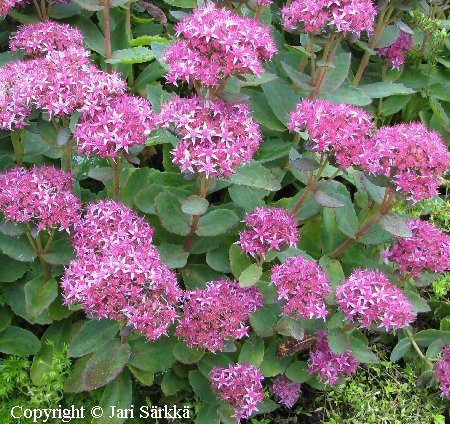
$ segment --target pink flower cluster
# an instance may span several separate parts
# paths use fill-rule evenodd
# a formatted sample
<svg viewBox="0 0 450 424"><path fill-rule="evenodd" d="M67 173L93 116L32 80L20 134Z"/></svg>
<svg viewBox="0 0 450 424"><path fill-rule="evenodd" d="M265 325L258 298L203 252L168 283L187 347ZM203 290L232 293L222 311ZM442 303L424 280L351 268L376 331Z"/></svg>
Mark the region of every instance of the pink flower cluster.
<svg viewBox="0 0 450 424"><path fill-rule="evenodd" d="M223 348L227 340L239 339L248 335L248 328L245 324L251 314L262 305L263 301L261 294L256 287L240 287L236 281L219 280L214 282L207 283L206 288L186 292L184 298L183 315L175 332L175 336L185 339L188 346L199 346L214 352Z"/></svg>
<svg viewBox="0 0 450 424"><path fill-rule="evenodd" d="M367 152L363 160L363 168L374 174L378 173L392 178L397 190L402 191L409 199L418 200L431 197L437 194L437 190L441 182L441 175L449 169L450 153L442 141L440 135L435 131L430 131L420 122L398 124L390 127L381 127L372 139L372 147Z"/></svg>
<svg viewBox="0 0 450 424"><path fill-rule="evenodd" d="M144 144L148 135L153 128L153 113L149 101L143 98L124 94L124 95L114 97L103 104L103 107L91 114L87 111L82 114L75 131L75 138L78 147L78 151L82 153L95 154L104 157L115 157L120 149L124 149L127 153L130 146L135 145Z"/></svg>
<svg viewBox="0 0 450 424"><path fill-rule="evenodd" d="M402 273L409 273L416 278L420 273L426 271L439 273L444 272L450 269L450 235L446 234L441 230L435 227L431 223L418 219L407 220L407 225L410 229L413 235L411 238L398 238L396 242L387 250L382 253L383 258L395 263Z"/></svg>
<svg viewBox="0 0 450 424"><path fill-rule="evenodd" d="M212 388L223 401L229 404L233 407L235 414L233 415L240 423L240 419L247 418L255 411L257 411L257 404L264 399L264 394L261 382L263 378L260 371L252 365L248 364L231 365L224 369L218 367L214 367L209 374Z"/></svg>
<svg viewBox="0 0 450 424"><path fill-rule="evenodd" d="M62 171L52 166L33 167L29 170L17 167L0 174L0 210L7 219L14 222L25 222L36 225L38 229L46 231L56 228L60 230L67 230L78 221L78 212L81 206L79 201L72 193L72 175Z"/></svg>
<svg viewBox="0 0 450 424"><path fill-rule="evenodd" d="M289 6L284 6L281 10L284 27L288 29L294 29L298 27L301 30L312 33L329 32L333 31L346 34L353 33L359 36L363 30L370 34L373 30L373 25L376 14L376 9L371 0L293 0Z"/></svg>
<svg viewBox="0 0 450 424"><path fill-rule="evenodd" d="M322 270L316 262L310 261L300 256L295 256L287 259L280 265L274 266L271 273L271 282L276 286L278 294L278 299L286 300L283 310L286 315L294 314L301 317L310 319L317 318L325 318L328 312L324 300L328 296L330 289L327 275Z"/></svg>
<svg viewBox="0 0 450 424"><path fill-rule="evenodd" d="M323 329L315 333L318 338L310 353L309 366L309 373L312 374L317 373L327 384L331 385L335 384L341 375L348 375L354 373L360 363L352 356L350 349L346 349L342 354L339 354L332 352L329 346L326 333Z"/></svg>
<svg viewBox="0 0 450 424"><path fill-rule="evenodd" d="M15 4L15 0L0 0L0 15L7 15L9 11Z"/></svg>
<svg viewBox="0 0 450 424"><path fill-rule="evenodd" d="M252 119L249 107L244 104L227 103L221 100L214 100L195 97L186 99L175 97L163 106L161 113L157 119L160 126L167 127L174 127L179 133L180 141L172 152L174 163L180 166L182 172L203 173L208 177L226 177L234 173L238 165L250 161L254 153L258 148L262 140L259 125Z"/></svg>
<svg viewBox="0 0 450 424"><path fill-rule="evenodd" d="M272 3L274 1L272 0L255 0L255 3L259 6L266 6Z"/></svg>
<svg viewBox="0 0 450 424"><path fill-rule="evenodd" d="M440 388L442 392L442 396L450 397L450 346L448 346L442 350L441 353L443 357L437 361L437 364L435 372L435 376L437 380L438 380L440 384Z"/></svg>
<svg viewBox="0 0 450 424"><path fill-rule="evenodd" d="M298 132L307 130L313 146L313 150L322 153L328 153L334 156L340 167L345 168L355 164L359 164L369 146L369 139L374 129L374 124L370 115L362 109L345 104L334 104L326 100L303 100L290 115L289 129Z"/></svg>
<svg viewBox="0 0 450 424"><path fill-rule="evenodd" d="M46 21L28 24L21 26L16 33L10 40L9 46L11 51L23 50L29 55L44 55L50 51L59 50L63 50L75 47L83 48L83 36L79 29L70 26L70 25L49 20Z"/></svg>
<svg viewBox="0 0 450 424"><path fill-rule="evenodd" d="M201 8L195 9L191 15L185 18L176 26L177 34L182 39L167 49L164 53L163 58L169 65L170 69L166 77L169 82L176 84L177 79L189 82L196 80L207 86L217 85L223 78L233 74L254 74L259 75L263 70L261 61L270 59L277 50L268 28L260 25L256 20L240 16L224 8L218 8L211 3Z"/></svg>
<svg viewBox="0 0 450 424"><path fill-rule="evenodd" d="M270 390L272 394L276 396L280 399L280 403L288 408L292 408L297 401L300 395L301 385L291 380L284 375L278 375L273 381Z"/></svg>
<svg viewBox="0 0 450 424"><path fill-rule="evenodd" d="M413 41L411 36L401 31L394 43L387 47L379 50L379 55L384 58L385 61L394 68L399 69L401 65L405 64L405 53L409 52L413 45Z"/></svg>
<svg viewBox="0 0 450 424"><path fill-rule="evenodd" d="M295 247L299 239L297 223L293 215L286 210L281 208L256 207L254 211L246 216L245 221L246 227L240 234L240 239L239 243L243 251L254 257L259 254L263 256L270 250L275 250L280 251L287 247Z"/></svg>
<svg viewBox="0 0 450 424"><path fill-rule="evenodd" d="M144 334L148 339L153 340L167 334L167 329L177 316L176 305L181 295L175 275L160 260L159 255L152 243L153 231L144 219L137 216L132 210L117 202L110 200L105 200L88 206L86 214L75 227L73 233L73 243L77 256L66 269L61 283L66 305L75 302L80 303L88 313L100 318L105 318L122 321Z"/></svg>
<svg viewBox="0 0 450 424"><path fill-rule="evenodd" d="M368 327L374 324L378 325L379 328L383 327L388 331L392 329L396 330L407 326L415 320L416 314L413 312L411 303L402 292L399 288L392 284L384 274L378 271L366 269L367 270L356 269L344 283L339 286L336 291L336 300L339 306L350 320L359 322L361 327Z"/></svg>

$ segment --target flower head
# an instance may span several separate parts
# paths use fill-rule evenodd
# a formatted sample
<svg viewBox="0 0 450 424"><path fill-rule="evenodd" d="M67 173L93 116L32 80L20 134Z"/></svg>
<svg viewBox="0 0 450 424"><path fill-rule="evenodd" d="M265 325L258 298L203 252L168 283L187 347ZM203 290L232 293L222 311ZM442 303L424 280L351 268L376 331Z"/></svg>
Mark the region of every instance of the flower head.
<svg viewBox="0 0 450 424"><path fill-rule="evenodd" d="M72 175L62 171L52 166L31 167L30 171L24 168L13 168L0 174L0 210L8 220L15 222L25 222L36 225L38 229L46 231L56 228L60 230L68 230L78 219L78 211L81 206L79 201L72 193Z"/></svg>
<svg viewBox="0 0 450 424"><path fill-rule="evenodd" d="M198 289L184 293L183 315L175 332L175 336L185 339L188 346L196 346L203 347L212 352L222 349L227 340L239 339L248 335L248 327L246 323L250 316L258 307L262 306L262 296L256 287L240 287L236 281L219 280L207 284L205 289Z"/></svg>
<svg viewBox="0 0 450 424"><path fill-rule="evenodd" d="M0 15L7 15L10 9L14 7L15 3L15 0L0 0Z"/></svg>
<svg viewBox="0 0 450 424"><path fill-rule="evenodd" d="M309 372L312 374L317 373L327 384L331 385L335 384L341 375L348 375L353 373L359 365L359 363L351 353L350 349L346 349L342 354L339 354L332 352L329 346L326 333L323 329L315 333L318 339L312 349L311 348L309 363Z"/></svg>
<svg viewBox="0 0 450 424"><path fill-rule="evenodd" d="M344 283L339 286L336 291L336 300L339 306L349 319L360 323L360 327L368 327L375 324L379 327L384 327L386 330L403 328L413 322L416 316L412 309L412 304L406 297L401 290L392 284L385 275L378 271L356 269Z"/></svg>
<svg viewBox="0 0 450 424"><path fill-rule="evenodd" d="M442 358L438 360L435 372L435 378L439 381L441 392L442 390L442 396L450 397L450 346L448 346L441 351L442 355Z"/></svg>
<svg viewBox="0 0 450 424"><path fill-rule="evenodd" d="M373 32L373 25L376 14L376 10L371 0L293 0L289 6L284 6L281 10L284 27L288 29L294 29L298 27L302 30L310 33L333 32L341 33L345 34L352 33L358 36L364 31L368 33Z"/></svg>
<svg viewBox="0 0 450 424"><path fill-rule="evenodd" d="M85 112L81 117L76 127L75 134L75 138L79 151L83 153L93 154L97 154L103 157L115 157L118 151L122 149L128 152L129 146L144 144L147 136L153 128L153 113L149 101L146 99L129 95L120 95L107 100L101 109L92 114Z"/></svg>
<svg viewBox="0 0 450 424"><path fill-rule="evenodd" d="M450 153L442 141L440 135L435 131L428 131L422 123L416 122L398 124L391 127L381 127L372 139L372 146L366 153L363 160L363 168L374 174L378 173L392 178L395 187L409 198L415 201L425 198L430 198L437 194L437 190L441 182L441 175L449 169Z"/></svg>
<svg viewBox="0 0 450 424"><path fill-rule="evenodd" d="M252 213L247 215L244 221L246 225L245 229L240 234L240 239L239 243L243 251L253 256L260 255L264 255L270 250L282 251L287 246L292 247L296 246L299 238L296 219L287 210L280 208L257 207Z"/></svg>
<svg viewBox="0 0 450 424"><path fill-rule="evenodd" d="M359 164L369 145L369 138L374 128L374 124L370 115L362 109L344 104L334 104L326 100L303 100L290 115L289 129L298 132L307 130L311 141L313 150L322 153L328 153L334 156L340 167L345 168L355 164Z"/></svg>
<svg viewBox="0 0 450 424"><path fill-rule="evenodd" d="M384 58L385 61L394 68L399 69L401 65L405 64L405 53L409 52L413 45L413 41L411 36L401 31L398 36L394 43L387 47L379 50L379 55Z"/></svg>
<svg viewBox="0 0 450 424"><path fill-rule="evenodd" d="M83 36L80 30L67 24L61 23L54 21L49 20L41 22L26 24L20 27L14 36L10 39L10 48L12 51L23 50L29 55L44 55L50 51L59 50L63 50L74 47L83 48Z"/></svg>
<svg viewBox="0 0 450 424"><path fill-rule="evenodd" d="M330 289L327 275L322 270L316 262L310 261L301 256L295 256L287 259L280 265L274 266L271 273L271 282L276 286L279 300L286 300L283 310L286 315L294 314L304 318L312 319L315 318L323 318L327 315L327 311L324 299L328 296Z"/></svg>
<svg viewBox="0 0 450 424"><path fill-rule="evenodd" d="M234 416L239 422L243 418L247 418L255 411L257 411L257 404L264 399L264 394L261 382L263 378L260 371L252 365L248 364L231 365L226 368L213 367L209 375L212 387L221 400L231 405L235 412Z"/></svg>
<svg viewBox="0 0 450 424"><path fill-rule="evenodd" d="M383 258L395 263L401 272L408 273L415 277L421 273L426 271L439 273L444 272L450 269L450 236L430 223L419 219L407 220L407 225L412 233L412 237L404 238L399 238L389 249L382 253Z"/></svg>
<svg viewBox="0 0 450 424"><path fill-rule="evenodd" d="M261 60L269 60L276 51L276 46L270 35L268 28L261 26L258 21L250 18L242 17L224 8L218 8L212 3L200 8L195 9L192 15L185 18L176 26L177 34L182 39L164 52L163 58L169 65L170 70L166 77L169 82L174 83L179 79L189 82L196 80L208 86L216 85L225 77L235 74L254 74L259 75L263 70Z"/></svg>
<svg viewBox="0 0 450 424"><path fill-rule="evenodd" d="M163 106L161 113L157 119L159 124L164 127L174 127L179 133L180 141L172 152L174 163L180 167L182 172L203 173L208 177L226 177L234 173L238 165L248 162L258 148L262 139L258 124L251 117L248 105L228 103L221 100L214 100L197 97L186 99L175 97Z"/></svg>
<svg viewBox="0 0 450 424"><path fill-rule="evenodd" d="M280 399L280 403L288 408L292 408L297 401L300 395L301 385L291 380L284 375L278 375L273 381L270 390L272 394L276 396Z"/></svg>

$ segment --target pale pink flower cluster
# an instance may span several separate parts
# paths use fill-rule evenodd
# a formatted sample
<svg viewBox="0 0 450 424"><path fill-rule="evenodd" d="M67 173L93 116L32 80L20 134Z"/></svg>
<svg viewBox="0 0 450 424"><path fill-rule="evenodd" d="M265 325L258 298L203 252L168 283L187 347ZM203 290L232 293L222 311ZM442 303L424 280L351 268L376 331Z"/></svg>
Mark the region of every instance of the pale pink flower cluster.
<svg viewBox="0 0 450 424"><path fill-rule="evenodd" d="M437 362L435 373L435 378L439 381L441 392L442 390L442 396L450 397L450 346L448 346L441 351L442 357Z"/></svg>
<svg viewBox="0 0 450 424"><path fill-rule="evenodd" d="M14 7L15 3L15 0L0 0L0 15L7 15L10 9Z"/></svg>
<svg viewBox="0 0 450 424"><path fill-rule="evenodd" d="M323 329L315 333L315 334L318 339L310 352L309 365L309 373L312 374L317 373L327 384L332 385L336 383L341 375L349 375L356 371L359 363L351 353L350 349L346 349L343 353L339 354L332 352L329 346L326 333Z"/></svg>
<svg viewBox="0 0 450 424"><path fill-rule="evenodd" d="M167 333L168 329L177 316L176 306L181 294L175 275L161 261L158 253L152 242L153 231L144 219L137 216L135 212L120 203L110 200L105 200L88 206L86 214L74 228L73 235L73 243L77 256L66 269L61 284L66 305L75 302L80 303L88 313L97 317L121 321L139 331L152 341Z"/></svg>
<svg viewBox="0 0 450 424"><path fill-rule="evenodd" d="M336 288L336 299L337 303L347 317L354 322L358 322L361 328L366 328L372 325L376 325L380 328L385 328L387 332L392 329L397 330L405 327L415 320L416 316L412 309L412 304L399 288L392 284L384 274L378 271L366 269L364 270L356 269L345 282Z"/></svg>
<svg viewBox="0 0 450 424"><path fill-rule="evenodd" d="M301 385L291 380L284 375L278 375L273 381L270 390L272 394L276 396L280 399L280 403L288 408L292 408L297 401L300 395Z"/></svg>
<svg viewBox="0 0 450 424"><path fill-rule="evenodd" d="M331 32L335 32L347 34L352 33L358 36L364 31L368 33L373 32L373 26L376 13L376 9L371 0L293 0L289 6L284 6L281 10L284 27L288 29L299 29L310 33Z"/></svg>
<svg viewBox="0 0 450 424"><path fill-rule="evenodd" d="M270 250L275 250L280 251L288 247L295 247L299 239L298 226L296 219L287 210L280 208L256 207L254 211L246 216L245 221L246 227L240 234L240 239L239 243L243 251L254 257L259 254L263 256Z"/></svg>
<svg viewBox="0 0 450 424"><path fill-rule="evenodd" d="M60 230L68 230L78 219L78 212L81 206L79 201L72 193L72 175L62 171L52 166L32 167L28 170L20 167L14 168L0 174L0 210L7 219L14 222L24 222L36 225L38 229L46 231L56 228Z"/></svg>
<svg viewBox="0 0 450 424"><path fill-rule="evenodd" d="M207 284L205 289L198 289L186 292L184 296L183 315L175 332L175 336L179 337L185 340L188 346L196 346L205 348L212 352L222 349L227 340L240 339L248 335L248 327L246 323L253 312L263 304L263 298L256 286L241 288L236 281L219 280Z"/></svg>
<svg viewBox="0 0 450 424"><path fill-rule="evenodd" d="M184 98L175 97L163 106L161 113L157 119L159 125L168 128L174 128L179 134L180 141L172 152L174 157L173 162L180 167L182 172L202 173L208 177L226 177L234 173L237 166L251 160L253 155L260 145L262 138L258 124L252 119L249 107L244 104L227 103L221 100L204 99L200 97Z"/></svg>
<svg viewBox="0 0 450 424"><path fill-rule="evenodd" d="M312 149L317 152L333 155L340 167L345 168L355 164L359 164L369 145L369 138L374 130L374 125L371 115L359 108L345 104L334 104L326 100L303 100L290 115L289 129L298 132L306 130L312 143Z"/></svg>
<svg viewBox="0 0 450 424"><path fill-rule="evenodd" d="M83 36L80 30L67 24L55 22L55 21L48 20L46 21L28 24L21 26L13 37L11 37L9 45L11 51L23 50L29 55L44 55L50 51L59 50L63 50L75 47L83 48Z"/></svg>
<svg viewBox="0 0 450 424"><path fill-rule="evenodd" d="M450 161L450 154L437 131L430 131L420 122L398 124L390 127L381 127L372 138L372 147L367 152L363 160L363 168L374 174L380 174L390 177L397 189L410 199L415 200L432 197L436 194L441 181L441 175L449 169Z"/></svg>
<svg viewBox="0 0 450 424"><path fill-rule="evenodd" d="M384 58L385 61L394 68L399 69L401 65L405 64L405 54L410 51L413 45L413 41L411 35L405 33L401 31L394 43L387 47L379 50L379 55Z"/></svg>
<svg viewBox="0 0 450 424"><path fill-rule="evenodd" d="M153 130L153 114L149 100L125 94L111 98L98 110L92 114L87 111L82 114L75 130L75 137L79 153L96 154L103 157L115 157L118 151L122 149L128 152L129 147L135 145L144 144L148 135Z"/></svg>
<svg viewBox="0 0 450 424"><path fill-rule="evenodd" d="M241 419L248 418L253 412L258 411L257 404L264 399L264 394L261 382L264 378L259 370L252 365L248 364L238 364L234 365L230 365L226 368L213 367L209 375L212 387L221 400L229 404L233 407L235 413L233 416L240 422Z"/></svg>
<svg viewBox="0 0 450 424"><path fill-rule="evenodd" d="M412 237L404 238L398 238L396 242L387 250L382 253L382 257L396 264L401 272L410 274L415 277L421 273L426 271L438 273L444 272L450 269L450 236L434 226L430 223L419 219L410 219L406 223L412 233Z"/></svg>
<svg viewBox="0 0 450 424"><path fill-rule="evenodd" d="M191 15L183 19L176 27L177 35L182 39L167 49L164 53L163 58L169 65L170 69L166 77L169 82L176 84L177 80L181 80L189 82L196 80L207 86L217 85L225 77L235 74L259 74L263 73L262 60L270 60L277 49L268 28L260 25L258 21L250 18L242 17L224 8L217 8L214 4L210 3L201 8L195 9Z"/></svg>
<svg viewBox="0 0 450 424"><path fill-rule="evenodd" d="M274 1L272 0L255 0L255 4L257 4L259 6L266 6L272 3Z"/></svg>
<svg viewBox="0 0 450 424"><path fill-rule="evenodd" d="M328 312L324 301L330 292L330 287L327 276L316 262L308 260L301 256L295 256L287 259L280 265L274 266L271 273L271 282L277 287L278 299L287 301L283 306L283 310L286 315L294 315L309 319L318 318L325 318Z"/></svg>

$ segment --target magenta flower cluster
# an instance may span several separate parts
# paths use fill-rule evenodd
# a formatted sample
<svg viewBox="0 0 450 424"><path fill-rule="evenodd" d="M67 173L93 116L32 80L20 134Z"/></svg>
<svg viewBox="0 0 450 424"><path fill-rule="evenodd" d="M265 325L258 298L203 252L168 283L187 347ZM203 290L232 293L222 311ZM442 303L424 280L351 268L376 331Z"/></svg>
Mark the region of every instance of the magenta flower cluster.
<svg viewBox="0 0 450 424"><path fill-rule="evenodd" d="M370 34L373 30L373 25L376 14L376 10L371 0L293 0L289 6L284 6L281 10L284 26L288 29L298 29L311 33L332 32L336 32L345 34L352 33L358 36L364 31Z"/></svg>
<svg viewBox="0 0 450 424"><path fill-rule="evenodd" d="M234 365L230 365L226 368L213 367L209 375L212 387L221 400L229 404L233 407L235 413L233 416L240 422L241 419L249 417L253 412L258 411L257 404L264 399L264 394L261 382L263 377L260 371L252 365L248 364L238 364Z"/></svg>
<svg viewBox="0 0 450 424"><path fill-rule="evenodd" d="M252 119L249 107L244 104L227 103L221 100L206 99L199 97L194 97L186 99L175 97L163 106L161 113L157 119L160 126L168 128L173 127L179 134L180 141L172 152L174 157L173 162L179 166L182 172L203 173L207 177L226 177L235 173L237 166L251 160L253 155L260 145L262 138L258 124Z"/></svg>
<svg viewBox="0 0 450 424"><path fill-rule="evenodd" d="M263 304L262 296L256 286L241 288L236 281L219 280L207 284L205 289L198 289L186 292L184 296L183 315L175 332L175 336L179 337L185 340L188 346L196 346L205 348L212 352L222 349L228 340L239 339L248 335L248 327L246 323L253 312Z"/></svg>
<svg viewBox="0 0 450 424"><path fill-rule="evenodd" d="M363 160L363 168L374 174L381 174L391 178L397 189L410 199L415 201L426 198L430 198L437 194L437 190L441 182L441 175L447 171L450 163L450 154L437 131L430 131L420 122L398 124L390 127L381 127L372 138L371 147L367 152Z"/></svg>
<svg viewBox="0 0 450 424"><path fill-rule="evenodd" d="M265 256L269 250L275 250L280 251L288 247L295 247L299 239L298 224L294 216L284 209L280 208L256 207L253 212L247 215L244 221L246 225L244 230L240 234L240 238L239 243L243 251L254 257L258 255Z"/></svg>
<svg viewBox="0 0 450 424"><path fill-rule="evenodd" d="M400 329L405 327L415 320L416 316L412 309L412 304L406 297L399 288L392 284L384 274L378 271L366 269L364 270L356 269L345 282L336 288L336 300L339 306L349 319L354 322L358 322L363 329L373 325L380 327L384 327L386 331Z"/></svg>
<svg viewBox="0 0 450 424"><path fill-rule="evenodd" d="M405 33L401 31L394 43L387 47L380 49L378 53L386 62L388 64L392 66L392 68L399 69L401 65L405 64L405 54L410 51L413 45L413 41L411 35Z"/></svg>
<svg viewBox="0 0 450 424"><path fill-rule="evenodd" d="M316 262L308 260L301 256L295 256L287 259L280 265L274 266L271 273L271 282L276 286L279 300L286 300L283 310L286 315L294 315L304 318L325 318L328 312L324 301L330 292L330 287L327 276Z"/></svg>
<svg viewBox="0 0 450 424"><path fill-rule="evenodd" d="M421 273L426 271L438 273L444 272L450 269L450 235L446 234L441 230L435 227L431 223L417 219L410 219L406 223L412 233L412 237L404 238L398 238L396 242L388 249L382 253L382 257L396 264L400 271L404 273L408 273L415 277Z"/></svg>
<svg viewBox="0 0 450 424"><path fill-rule="evenodd" d="M176 84L177 80L191 82L195 80L207 86L217 85L225 77L236 74L261 74L263 70L262 60L269 60L277 50L268 28L262 26L254 19L242 17L224 8L217 8L214 4L210 3L201 8L195 9L191 15L186 17L176 26L177 36L183 38L163 52L163 58L168 64L170 69L166 77L169 82Z"/></svg>
<svg viewBox="0 0 450 424"><path fill-rule="evenodd" d="M442 390L442 396L450 397L450 346L448 346L441 351L442 358L437 361L435 373L435 378L439 381L441 392Z"/></svg>
<svg viewBox="0 0 450 424"><path fill-rule="evenodd" d="M167 329L177 316L176 306L181 294L175 275L160 260L158 252L152 243L153 230L144 219L137 216L135 212L120 203L110 200L105 200L88 206L85 216L75 225L73 233L73 243L77 256L66 269L61 284L66 304L79 303L84 307L87 313L99 318L106 318L123 322L144 334L148 339L153 340L167 334Z"/></svg>
<svg viewBox="0 0 450 424"><path fill-rule="evenodd" d="M370 114L359 108L345 104L334 104L326 100L303 100L290 115L289 129L298 132L307 130L314 151L321 153L327 153L333 156L340 167L344 168L360 163L369 145L369 138L374 130L374 124Z"/></svg>
<svg viewBox="0 0 450 424"><path fill-rule="evenodd" d="M281 400L279 402L288 408L292 408L297 401L300 395L301 385L291 380L284 375L279 375L273 379L272 384L270 388L270 392Z"/></svg>
<svg viewBox="0 0 450 424"><path fill-rule="evenodd" d="M52 166L42 166L29 169L19 167L0 173L0 210L7 219L13 222L23 222L36 225L39 230L47 231L52 229L67 230L78 220L78 211L81 206L79 201L72 193L72 175Z"/></svg>
<svg viewBox="0 0 450 424"><path fill-rule="evenodd" d="M329 346L326 333L323 329L315 333L315 334L318 339L314 345L310 352L309 365L308 369L310 374L318 374L320 378L324 380L327 384L332 385L336 383L341 375L349 375L356 371L359 363L351 353L350 349L346 349L343 353L339 354L332 352Z"/></svg>
<svg viewBox="0 0 450 424"><path fill-rule="evenodd" d="M7 15L7 14L11 8L13 8L15 4L15 0L0 0L0 15Z"/></svg>

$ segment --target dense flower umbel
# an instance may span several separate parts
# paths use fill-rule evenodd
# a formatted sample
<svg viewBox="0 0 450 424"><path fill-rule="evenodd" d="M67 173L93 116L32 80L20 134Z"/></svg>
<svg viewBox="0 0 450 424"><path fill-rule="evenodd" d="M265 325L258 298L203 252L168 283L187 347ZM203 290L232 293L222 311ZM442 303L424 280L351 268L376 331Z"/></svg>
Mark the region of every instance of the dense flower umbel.
<svg viewBox="0 0 450 424"><path fill-rule="evenodd" d="M392 284L384 274L378 271L366 269L367 270L356 269L344 283L339 286L336 291L336 300L339 306L350 320L360 323L360 327L368 327L375 324L379 327L384 327L388 332L391 328L395 330L405 327L415 320L416 314L413 312L411 303L401 291L399 288Z"/></svg>
<svg viewBox="0 0 450 424"><path fill-rule="evenodd" d="M0 210L8 220L15 222L25 222L37 225L39 230L48 230L55 228L62 230L68 230L71 225L78 221L78 211L81 206L79 201L72 193L72 175L51 166L43 166L41 167L34 167L29 170L22 168L14 168L0 174Z"/></svg>
<svg viewBox="0 0 450 424"><path fill-rule="evenodd" d="M160 262L159 254L151 241L153 231L144 219L138 217L132 210L121 204L110 200L105 200L89 206L86 214L74 228L73 243L78 257L69 264L61 282L66 305L75 302L80 303L89 314L102 318L124 321L130 326L138 330L151 340L167 334L167 329L177 316L176 305L181 295L181 291L178 287L175 274Z"/></svg>
<svg viewBox="0 0 450 424"><path fill-rule="evenodd" d="M437 361L437 364L435 374L436 379L440 382L440 387L443 396L450 397L450 346L445 347L441 353L443 357Z"/></svg>
<svg viewBox="0 0 450 424"><path fill-rule="evenodd" d="M271 393L278 397L280 399L280 403L288 408L292 408L298 399L300 395L301 385L291 380L284 375L278 375L273 381L270 389Z"/></svg>
<svg viewBox="0 0 450 424"><path fill-rule="evenodd" d="M196 80L208 86L218 84L224 77L234 74L254 74L259 75L263 70L261 60L269 60L276 51L276 46L270 35L269 29L260 25L256 20L240 16L226 9L218 8L213 4L208 4L201 8L195 9L191 15L185 18L176 25L177 35L183 39L171 46L164 52L163 58L169 65L170 69L166 77L169 82L176 83L177 79L189 82Z"/></svg>
<svg viewBox="0 0 450 424"><path fill-rule="evenodd" d="M360 363L354 358L349 349L347 349L341 354L339 354L332 352L329 346L326 333L324 330L320 330L315 334L318 339L310 352L309 365L308 369L311 374L317 373L326 383L331 385L335 384L341 375L348 375L354 373Z"/></svg>
<svg viewBox="0 0 450 424"><path fill-rule="evenodd" d="M435 227L431 223L418 219L413 219L406 222L413 235L411 238L398 238L396 242L387 250L382 253L383 258L395 263L401 272L405 273L409 273L414 277L425 271L440 273L450 269L450 235L446 234L441 230Z"/></svg>
<svg viewBox="0 0 450 424"><path fill-rule="evenodd" d="M255 3L259 6L265 6L271 4L273 0L255 0Z"/></svg>
<svg viewBox="0 0 450 424"><path fill-rule="evenodd" d="M244 418L248 418L254 411L258 411L257 404L264 399L264 394L261 382L264 378L259 370L252 365L248 364L231 365L224 369L218 367L214 367L209 374L212 388L223 401L231 405L235 412L234 417L239 421Z"/></svg>
<svg viewBox="0 0 450 424"><path fill-rule="evenodd" d="M264 255L270 250L275 250L279 251L287 247L295 247L299 238L296 219L286 210L279 208L256 207L253 212L247 215L245 219L246 227L240 234L240 239L239 243L243 251L255 257L257 255Z"/></svg>
<svg viewBox="0 0 450 424"><path fill-rule="evenodd" d="M0 0L0 15L7 15L7 14L12 7L14 7L15 3L15 0Z"/></svg>
<svg viewBox="0 0 450 424"><path fill-rule="evenodd" d="M278 299L287 300L282 309L287 316L291 314L310 319L326 317L327 311L324 299L328 296L330 288L327 276L316 262L310 261L301 256L295 256L287 259L280 265L274 266L271 273L271 282L276 286L278 294Z"/></svg>
<svg viewBox="0 0 450 424"><path fill-rule="evenodd" d="M23 50L29 55L44 55L50 51L57 50L64 50L71 47L83 47L83 36L80 30L67 24L57 22L49 20L47 21L27 24L20 27L15 35L10 40L9 46L12 51Z"/></svg>
<svg viewBox="0 0 450 424"><path fill-rule="evenodd" d="M160 126L167 127L174 127L179 133L180 141L172 152L174 163L181 167L181 172L202 173L208 177L226 177L234 173L238 165L250 161L262 140L259 126L251 117L249 106L242 104L227 103L221 100L214 100L197 97L186 99L175 97L163 106L161 113L157 119Z"/></svg>
<svg viewBox="0 0 450 424"><path fill-rule="evenodd" d="M218 280L207 284L205 289L198 289L186 292L184 296L183 315L175 332L175 336L185 339L188 346L196 346L203 347L213 352L222 349L227 340L238 339L248 335L248 328L245 324L249 317L263 302L262 296L255 286L243 288L235 281Z"/></svg>
<svg viewBox="0 0 450 424"><path fill-rule="evenodd" d="M298 132L307 130L312 144L312 150L322 153L328 153L334 156L340 167L345 168L354 164L359 164L364 154L369 147L369 138L374 129L374 124L370 115L360 108L344 104L334 104L326 100L303 100L290 115L289 129Z"/></svg>
<svg viewBox="0 0 450 424"><path fill-rule="evenodd" d="M401 31L398 37L393 44L385 48L379 49L379 55L384 58L385 61L394 68L399 69L401 65L405 64L405 53L409 52L413 45L413 41L411 36Z"/></svg>
<svg viewBox="0 0 450 424"><path fill-rule="evenodd" d="M293 0L290 5L282 8L281 11L285 28L290 29L298 28L304 31L313 33L328 32L332 31L345 34L352 33L358 36L363 30L370 34L373 30L373 25L376 13L376 10L371 0Z"/></svg>
<svg viewBox="0 0 450 424"><path fill-rule="evenodd" d="M82 153L97 154L103 157L115 157L118 151L122 149L128 152L129 147L135 145L144 144L147 136L153 128L153 113L149 101L146 99L129 95L120 95L112 98L106 101L101 109L94 113L85 112L81 117L75 131L75 138L78 147L78 151Z"/></svg>
<svg viewBox="0 0 450 424"><path fill-rule="evenodd" d="M440 135L435 131L428 131L422 123L413 122L400 124L390 127L381 127L372 139L372 148L367 152L363 161L363 167L368 169L372 173L378 173L392 178L394 185L408 197L413 200L418 200L431 197L437 194L437 190L441 182L441 176L450 166L450 153L442 141Z"/></svg>

